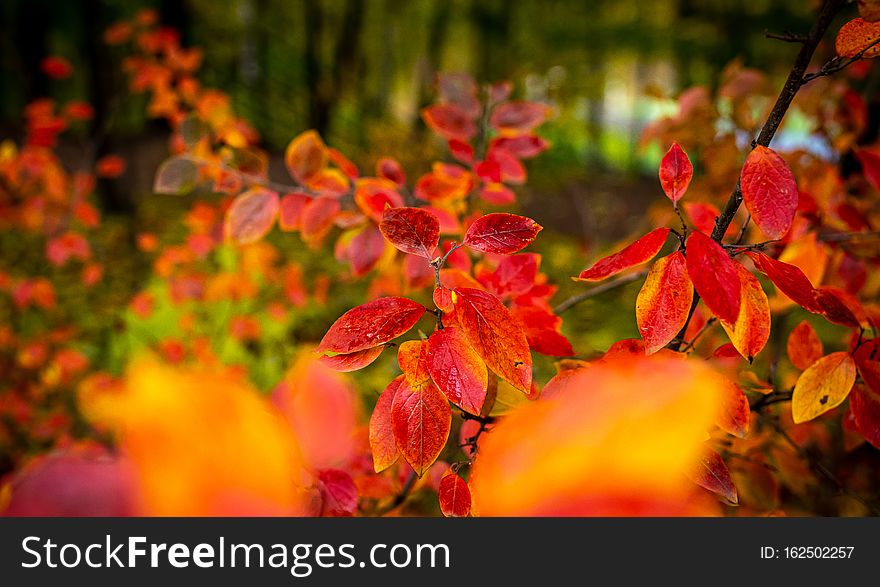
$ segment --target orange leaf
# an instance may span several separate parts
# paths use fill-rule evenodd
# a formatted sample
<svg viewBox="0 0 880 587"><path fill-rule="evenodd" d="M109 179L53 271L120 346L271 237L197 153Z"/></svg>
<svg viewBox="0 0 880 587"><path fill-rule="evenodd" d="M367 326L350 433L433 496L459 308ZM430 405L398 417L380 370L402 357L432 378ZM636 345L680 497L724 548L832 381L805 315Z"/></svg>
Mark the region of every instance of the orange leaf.
<svg viewBox="0 0 880 587"><path fill-rule="evenodd" d="M441 479L438 491L438 497L442 514L446 517L465 517L469 514L471 505L471 498L469 489L467 483L458 475L450 471L445 474Z"/></svg>
<svg viewBox="0 0 880 587"><path fill-rule="evenodd" d="M808 311L815 313L822 313L816 300L815 289L799 267L769 257L761 253L748 253L754 262L757 269L766 275L781 292Z"/></svg>
<svg viewBox="0 0 880 587"><path fill-rule="evenodd" d="M393 400L391 414L394 436L399 450L418 476L422 476L435 461L446 444L450 430L451 416L449 405L445 397L431 384L422 387L417 391L413 391L404 380L399 386Z"/></svg>
<svg viewBox="0 0 880 587"><path fill-rule="evenodd" d="M804 320L793 329L788 338L787 343L787 351L789 359L795 367L803 371L811 366L823 356L823 346L814 329L807 320Z"/></svg>
<svg viewBox="0 0 880 587"><path fill-rule="evenodd" d="M488 374L485 363L471 346L466 336L457 328L447 326L443 329L435 331L428 339L427 367L431 377L438 388L453 403L470 413L479 415L487 394Z"/></svg>
<svg viewBox="0 0 880 587"><path fill-rule="evenodd" d="M303 238L308 242L318 242L327 234L332 227L334 218L340 210L341 206L338 200L328 197L319 197L305 204L302 212L301 221L301 233Z"/></svg>
<svg viewBox="0 0 880 587"><path fill-rule="evenodd" d="M317 351L326 354L347 354L381 345L405 333L413 327L425 311L423 306L409 299L397 297L384 297L353 308L337 319L322 339Z"/></svg>
<svg viewBox="0 0 880 587"><path fill-rule="evenodd" d="M377 223L382 221L386 207L397 208L404 205L404 200L397 191L397 186L389 180L377 178L363 178L356 181L354 195L356 204L361 211Z"/></svg>
<svg viewBox="0 0 880 587"><path fill-rule="evenodd" d="M703 362L636 355L626 360L595 363L585 368L560 373L568 381L556 395L517 408L480 439L480 447L470 479L474 512L483 515L680 515L712 512L714 505L688 500L692 488L684 477L701 455L705 433L715 418L718 407L718 375Z"/></svg>
<svg viewBox="0 0 880 587"><path fill-rule="evenodd" d="M530 218L504 213L493 213L482 216L474 221L467 230L463 243L471 248L484 252L504 254L509 254L517 252L531 243L542 229L540 225Z"/></svg>
<svg viewBox="0 0 880 587"><path fill-rule="evenodd" d="M631 267L647 262L657 254L666 242L670 229L664 227L653 230L618 252L601 259L589 268L581 272L577 279L591 281L601 280L621 272Z"/></svg>
<svg viewBox="0 0 880 587"><path fill-rule="evenodd" d="M440 224L436 216L429 211L418 208L403 207L386 209L379 227L386 239L399 250L431 260L439 241Z"/></svg>
<svg viewBox="0 0 880 587"><path fill-rule="evenodd" d="M687 190L693 174L693 167L687 155L681 148L677 142L674 142L661 161L659 171L659 177L662 188L671 201L676 205Z"/></svg>
<svg viewBox="0 0 880 587"><path fill-rule="evenodd" d="M852 358L847 352L835 352L821 358L802 373L796 383L792 398L792 410L794 422L798 423L811 420L839 405L844 401L852 388L856 377L856 367Z"/></svg>
<svg viewBox="0 0 880 587"><path fill-rule="evenodd" d="M718 376L724 380L722 388L721 412L715 422L723 431L743 439L748 434L750 419L750 406L748 400L739 385L725 377Z"/></svg>
<svg viewBox="0 0 880 587"><path fill-rule="evenodd" d="M300 192L293 192L285 195L281 198L279 208L279 228L283 231L295 231L301 228L303 215L306 205L310 203L313 199L308 194Z"/></svg>
<svg viewBox="0 0 880 587"><path fill-rule="evenodd" d="M378 346L351 353L328 356L327 355L319 357L319 362L336 371L343 372L348 372L358 370L369 365L377 359L384 349L383 345Z"/></svg>
<svg viewBox="0 0 880 587"><path fill-rule="evenodd" d="M453 289L453 301L459 325L474 349L486 363L489 368L516 388L528 394L531 388L532 374L532 361L526 336L507 308L493 295L487 292L470 288L461 287Z"/></svg>
<svg viewBox="0 0 880 587"><path fill-rule="evenodd" d="M389 384L379 397L372 413L369 424L369 441L373 458L374 469L377 474L395 463L399 456L392 423L392 405L399 386L404 382L404 378L401 374Z"/></svg>
<svg viewBox="0 0 880 587"><path fill-rule="evenodd" d="M738 318L732 323L723 319L719 321L739 353L750 362L764 347L769 338L771 321L769 303L759 281L741 263L734 263L738 272L741 284L741 301Z"/></svg>
<svg viewBox="0 0 880 587"><path fill-rule="evenodd" d="M719 318L732 323L736 321L740 313L741 295L741 281L736 262L732 260L720 245L699 231L693 231L688 239L686 253L688 272L696 290L711 311Z"/></svg>
<svg viewBox="0 0 880 587"><path fill-rule="evenodd" d="M239 244L245 244L254 242L260 239L268 233L278 216L279 208L279 199L277 193L261 188L252 188L236 198L226 213L224 229L226 236Z"/></svg>
<svg viewBox="0 0 880 587"><path fill-rule="evenodd" d="M728 468L719 454L707 448L695 468L690 471L688 475L691 480L698 485L722 497L728 502L734 505L738 503L737 491L732 479Z"/></svg>
<svg viewBox="0 0 880 587"><path fill-rule="evenodd" d="M288 146L285 152L285 164L291 176L302 184L306 184L318 177L327 163L327 150L321 138L315 130L309 130L296 137Z"/></svg>
<svg viewBox="0 0 880 587"><path fill-rule="evenodd" d="M797 185L793 174L784 159L771 149L758 145L749 154L741 171L741 186L743 201L756 224L771 240L781 239L790 229L798 206L799 195Z"/></svg>
<svg viewBox="0 0 880 587"><path fill-rule="evenodd" d="M398 362L409 387L414 390L418 390L426 384L430 383L431 379L428 368L428 342L424 340L419 340L415 341L407 341L401 344L398 349Z"/></svg>
<svg viewBox="0 0 880 587"><path fill-rule="evenodd" d="M693 299L693 287L686 268L686 261L681 252L677 251L654 263L638 295L636 303L636 317L639 330L645 345L645 353L650 355L664 347L676 336L686 322Z"/></svg>
<svg viewBox="0 0 880 587"><path fill-rule="evenodd" d="M872 45L880 36L880 22L868 22L861 18L855 18L842 26L838 33L835 44L837 55L845 58L854 57L871 45L871 47L862 55L867 58L880 56L880 45Z"/></svg>

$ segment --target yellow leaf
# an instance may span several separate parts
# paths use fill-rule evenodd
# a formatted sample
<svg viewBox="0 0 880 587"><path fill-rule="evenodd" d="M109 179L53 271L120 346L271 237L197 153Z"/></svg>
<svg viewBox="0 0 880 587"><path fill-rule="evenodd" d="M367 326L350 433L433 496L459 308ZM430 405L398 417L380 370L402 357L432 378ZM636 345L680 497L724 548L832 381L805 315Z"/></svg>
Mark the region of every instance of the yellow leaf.
<svg viewBox="0 0 880 587"><path fill-rule="evenodd" d="M845 400L854 384L856 376L856 368L852 357L847 352L834 352L820 359L802 373L797 382L792 396L792 409L794 422L799 423L811 420L837 406Z"/></svg>

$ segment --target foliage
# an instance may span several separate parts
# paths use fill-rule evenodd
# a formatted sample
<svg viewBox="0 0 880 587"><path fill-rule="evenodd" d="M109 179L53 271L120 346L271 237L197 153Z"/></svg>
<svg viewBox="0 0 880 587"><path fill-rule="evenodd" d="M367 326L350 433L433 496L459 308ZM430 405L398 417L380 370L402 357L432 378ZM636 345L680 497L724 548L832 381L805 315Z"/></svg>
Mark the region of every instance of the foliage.
<svg viewBox="0 0 880 587"><path fill-rule="evenodd" d="M847 66L861 67L880 41L871 13L843 25L837 37L837 57L811 73L804 72L825 28L800 42L808 52L775 103L760 90L765 74L733 64L715 92L697 86L681 93L678 112L647 127L643 143L670 145L657 170L663 197L646 215L657 227L585 268L574 280L602 284L554 308L555 291L532 247L543 228L531 218L498 210L517 203L517 188L528 180L526 162L551 146L537 132L554 112L546 105L515 98L509 82L481 86L465 74L437 75L438 102L421 110L424 122L448 148L448 156L411 180L399 162L383 156L367 174L312 129L294 138L283 152L289 183L269 179L270 160L251 125L236 115L228 96L197 81L202 52L180 46L178 34L144 12L109 29L104 40L132 52L123 62L132 94L145 94L147 113L170 127L170 157L158 167L153 190L163 198L183 196L193 201L175 233L139 233L138 248L151 265L152 277L122 305L104 273L114 262L93 197L95 177L123 177L127 165L116 155L89 162L86 171L68 172L55 151L58 134L90 117L88 104L39 101L27 107L28 136L20 147L6 140L0 150L3 243L19 240L30 262L4 265L0 278L8 321L0 330L3 367L0 443L14 472L2 492L8 514L367 515L429 510L447 515L690 515L794 513L877 513L874 448L880 447L880 374L876 266L880 147L858 144L867 120L856 72L849 80L828 77ZM577 303L645 276L633 312L641 339L620 339L598 358L578 356L563 331L561 314ZM796 107L835 155L768 146L793 97L804 86ZM62 57L43 62L45 74L62 80L75 72ZM365 383L380 393L365 416L356 389ZM122 319L95 325L94 313L122 306ZM85 481L59 497L53 488L69 475ZM854 155L860 169L845 175L837 158ZM541 357L553 357L556 374L541 380ZM348 374L365 368L373 379ZM319 255L332 247L335 263Z"/></svg>

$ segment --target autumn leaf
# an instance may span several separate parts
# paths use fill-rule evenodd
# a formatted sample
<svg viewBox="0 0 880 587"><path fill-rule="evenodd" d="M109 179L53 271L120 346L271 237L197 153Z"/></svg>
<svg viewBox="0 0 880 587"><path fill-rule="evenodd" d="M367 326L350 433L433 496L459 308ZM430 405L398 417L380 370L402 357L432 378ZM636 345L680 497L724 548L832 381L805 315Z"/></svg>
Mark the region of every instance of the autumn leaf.
<svg viewBox="0 0 880 587"><path fill-rule="evenodd" d="M758 145L749 154L741 171L741 189L744 203L752 218L759 228L772 240L780 239L789 231L798 206L798 188L793 174L784 159L771 149Z"/></svg>
<svg viewBox="0 0 880 587"><path fill-rule="evenodd" d="M880 21L880 0L858 0L858 6L860 15L866 22L875 22Z"/></svg>
<svg viewBox="0 0 880 587"><path fill-rule="evenodd" d="M757 269L767 276L781 292L808 311L815 313L821 313L821 309L816 300L815 289L810 281L798 267L772 258L762 253L748 253L754 262Z"/></svg>
<svg viewBox="0 0 880 587"><path fill-rule="evenodd" d="M447 139L456 139L467 141L477 134L476 122L461 108L454 104L445 103L432 105L422 110L422 117L428 127Z"/></svg>
<svg viewBox="0 0 880 587"><path fill-rule="evenodd" d="M526 336L507 308L492 293L470 288L460 287L453 290L453 301L459 326L474 349L486 363L491 370L520 390L527 394L531 388L532 374L532 361Z"/></svg>
<svg viewBox="0 0 880 587"><path fill-rule="evenodd" d="M317 351L326 354L347 354L381 345L403 334L412 328L426 310L423 306L409 299L397 297L384 297L353 308L337 319L322 339Z"/></svg>
<svg viewBox="0 0 880 587"><path fill-rule="evenodd" d="M654 263L636 300L636 320L645 345L645 353L650 355L667 345L678 333L686 323L693 298L693 287L687 271L685 257L677 251Z"/></svg>
<svg viewBox="0 0 880 587"><path fill-rule="evenodd" d="M693 167L687 155L682 149L677 142L674 142L661 161L659 171L660 184L666 194L675 206L687 190L693 174Z"/></svg>
<svg viewBox="0 0 880 587"><path fill-rule="evenodd" d="M383 345L374 347L351 353L332 355L324 355L319 358L319 362L336 371L343 372L349 372L357 370L367 366L375 361L385 348Z"/></svg>
<svg viewBox="0 0 880 587"><path fill-rule="evenodd" d="M823 346L820 339L811 325L807 320L803 320L793 329L788 338L787 343L787 353L790 360L794 366L802 371L807 369L823 356Z"/></svg>
<svg viewBox="0 0 880 587"><path fill-rule="evenodd" d="M399 386L405 381L402 375L390 382L378 399L371 416L369 424L369 439L375 472L378 473L386 469L395 463L400 455L395 438L392 422L392 405Z"/></svg>
<svg viewBox="0 0 880 587"><path fill-rule="evenodd" d="M719 374L719 378L723 379L723 383L719 385L722 391L721 396L721 411L716 421L719 428L728 433L743 439L748 433L751 413L748 399L738 384Z"/></svg>
<svg viewBox="0 0 880 587"><path fill-rule="evenodd" d="M865 312L857 298L842 290L827 286L815 289L815 300L825 318L832 323L855 328L859 328L867 320Z"/></svg>
<svg viewBox="0 0 880 587"><path fill-rule="evenodd" d="M423 386L430 383L431 379L428 368L428 342L425 340L415 340L413 341L407 341L401 344L398 349L398 362L406 380L407 385L413 390L419 390Z"/></svg>
<svg viewBox="0 0 880 587"><path fill-rule="evenodd" d="M280 204L278 194L263 188L252 188L236 198L226 213L224 231L227 237L239 244L247 244L259 240L268 233L278 216Z"/></svg>
<svg viewBox="0 0 880 587"><path fill-rule="evenodd" d="M394 396L391 411L392 427L399 451L420 477L424 474L437 458L445 445L450 431L451 413L446 397L432 385L424 385L417 391L412 390L404 380L399 386Z"/></svg>
<svg viewBox="0 0 880 587"><path fill-rule="evenodd" d="M318 472L318 488L322 498L321 516L330 517L345 517L352 516L357 512L358 500L358 493L357 488L349 473L336 469L327 469Z"/></svg>
<svg viewBox="0 0 880 587"><path fill-rule="evenodd" d="M385 157L378 160L376 164L376 172L377 176L388 180L400 187L406 186L406 175L400 164L394 159Z"/></svg>
<svg viewBox="0 0 880 587"><path fill-rule="evenodd" d="M602 258L589 268L581 272L577 280L598 281L619 273L631 267L647 262L658 253L665 243L670 231L669 228L662 227L653 230L621 250L611 255Z"/></svg>
<svg viewBox="0 0 880 587"><path fill-rule="evenodd" d="M792 410L794 422L798 423L811 420L841 404L846 398L853 386L856 376L856 368L852 357L847 352L835 352L821 358L802 373L796 383L792 398Z"/></svg>
<svg viewBox="0 0 880 587"><path fill-rule="evenodd" d="M864 385L857 384L850 395L850 407L857 429L873 447L880 449L880 394Z"/></svg>
<svg viewBox="0 0 880 587"><path fill-rule="evenodd" d="M487 393L488 375L486 365L470 344L466 335L458 328L448 326L435 332L428 338L427 368L436 386L452 402L471 414L479 415Z"/></svg>
<svg viewBox="0 0 880 587"><path fill-rule="evenodd" d="M318 197L305 204L302 212L300 228L303 239L311 243L315 243L321 240L328 232L333 224L334 217L339 213L341 206L338 200L328 197Z"/></svg>
<svg viewBox="0 0 880 587"><path fill-rule="evenodd" d="M185 195L193 190L198 182L199 170L195 163L189 159L182 156L177 156L164 161L159 167L156 174L153 187L154 192L160 194Z"/></svg>
<svg viewBox="0 0 880 587"><path fill-rule="evenodd" d="M469 514L471 505L471 498L469 489L467 483L458 475L450 471L445 474L441 479L438 492L438 497L442 514L446 517L465 517Z"/></svg>
<svg viewBox="0 0 880 587"><path fill-rule="evenodd" d="M720 323L728 335L731 341L740 354L750 362L763 349L769 338L771 321L769 303L759 281L741 264L735 262L735 267L738 272L741 285L741 301L739 315L734 323L720 318Z"/></svg>
<svg viewBox="0 0 880 587"><path fill-rule="evenodd" d="M880 37L880 22L868 22L862 18L855 18L841 27L836 38L835 47L838 56L844 58L854 57L863 51L866 58L880 56L880 45L874 44Z"/></svg>
<svg viewBox="0 0 880 587"><path fill-rule="evenodd" d="M728 468L719 454L712 450L706 449L695 467L688 473L688 477L696 484L722 497L730 504L737 505L738 501L737 491Z"/></svg>
<svg viewBox="0 0 880 587"><path fill-rule="evenodd" d="M524 101L512 101L498 106L493 109L490 119L490 125L504 134L513 135L527 133L543 123L550 111L548 107L539 103Z"/></svg>
<svg viewBox="0 0 880 587"><path fill-rule="evenodd" d="M693 231L688 239L686 251L687 267L689 275L697 292L711 311L720 319L733 323L738 319L741 301L741 281L736 262L732 260L720 245L699 231Z"/></svg>
<svg viewBox="0 0 880 587"><path fill-rule="evenodd" d="M289 144L285 152L284 161L289 173L294 179L303 184L307 184L318 177L326 165L328 157L327 149L318 133L314 130L308 130L297 137Z"/></svg>
<svg viewBox="0 0 880 587"><path fill-rule="evenodd" d="M522 249L532 242L543 228L533 220L526 217L503 213L493 213L482 216L474 221L467 230L463 243L472 248L483 252L503 254L512 254Z"/></svg>
<svg viewBox="0 0 880 587"><path fill-rule="evenodd" d="M418 208L404 207L386 209L379 227L384 237L398 249L404 252L422 257L430 261L439 241L440 224L436 216L429 211Z"/></svg>
<svg viewBox="0 0 880 587"><path fill-rule="evenodd" d="M312 201L312 197L305 193L299 192L285 194L281 199L279 207L279 228L283 231L293 231L301 229L303 215L306 205Z"/></svg>
<svg viewBox="0 0 880 587"><path fill-rule="evenodd" d="M566 387L550 398L522 405L495 425L490 434L482 435L470 482L474 511L487 516L564 515L688 515L712 513L714 505L688 499L692 489L684 476L701 456L705 435L718 410L718 375L702 362L636 354L625 360L597 363L558 375L567 377Z"/></svg>

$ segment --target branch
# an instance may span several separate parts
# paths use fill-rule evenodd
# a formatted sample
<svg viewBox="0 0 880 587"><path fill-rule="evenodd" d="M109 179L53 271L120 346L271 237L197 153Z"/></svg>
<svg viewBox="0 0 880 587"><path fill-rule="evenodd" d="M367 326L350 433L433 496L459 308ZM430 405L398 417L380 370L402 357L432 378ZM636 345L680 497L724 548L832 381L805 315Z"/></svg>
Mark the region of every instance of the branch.
<svg viewBox="0 0 880 587"><path fill-rule="evenodd" d="M807 37L800 35L795 34L785 30L782 34L772 33L765 30L765 38L778 40L791 43L806 43Z"/></svg>
<svg viewBox="0 0 880 587"><path fill-rule="evenodd" d="M848 58L841 59L838 55L827 62L816 72L804 75L801 83L805 84L817 78L830 75L840 71L852 64L862 59L867 51L880 43L880 38L877 38L856 54Z"/></svg>
<svg viewBox="0 0 880 587"><path fill-rule="evenodd" d="M855 242L869 240L880 239L880 231L871 231L867 232L836 232L821 234L818 237L820 241L827 242Z"/></svg>
<svg viewBox="0 0 880 587"><path fill-rule="evenodd" d="M418 479L415 471L411 471L404 484L401 490L395 497L391 503L377 511L377 516L382 516L392 511L404 503L408 497Z"/></svg>
<svg viewBox="0 0 880 587"><path fill-rule="evenodd" d="M809 33L804 40L785 83L766 121L753 145L769 146L796 94L805 83L805 73L819 44L837 12L842 8L846 0L825 0L817 19ZM721 243L742 202L741 184L739 178L724 208L716 220L711 236L716 242ZM695 293L694 298L687 320L677 336L669 346L674 350L679 350L699 300L699 295Z"/></svg>
<svg viewBox="0 0 880 587"><path fill-rule="evenodd" d="M647 275L649 269L645 268L637 272L625 275L604 283L588 290L580 294L577 294L565 300L554 308L554 312L558 315L568 310L579 303L627 284L638 280Z"/></svg>

